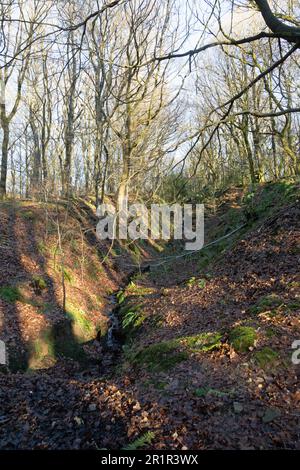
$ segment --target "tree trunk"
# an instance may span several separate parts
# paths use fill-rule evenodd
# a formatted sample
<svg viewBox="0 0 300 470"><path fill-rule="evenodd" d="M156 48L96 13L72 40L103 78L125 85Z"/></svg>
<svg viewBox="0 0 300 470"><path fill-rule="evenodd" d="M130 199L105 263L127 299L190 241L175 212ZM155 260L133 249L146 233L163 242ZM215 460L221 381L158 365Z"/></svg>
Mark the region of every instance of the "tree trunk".
<svg viewBox="0 0 300 470"><path fill-rule="evenodd" d="M0 189L0 199L1 199L5 198L6 194L7 175L8 159L9 136L9 125L6 118L2 124L3 137L2 144L2 149L1 168Z"/></svg>

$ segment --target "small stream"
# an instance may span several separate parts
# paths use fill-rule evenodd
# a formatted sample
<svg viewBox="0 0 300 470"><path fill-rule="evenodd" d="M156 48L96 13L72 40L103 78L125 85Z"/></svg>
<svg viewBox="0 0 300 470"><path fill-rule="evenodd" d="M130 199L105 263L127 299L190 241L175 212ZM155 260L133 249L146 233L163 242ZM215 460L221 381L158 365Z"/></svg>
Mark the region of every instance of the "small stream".
<svg viewBox="0 0 300 470"><path fill-rule="evenodd" d="M120 338L121 334L121 327L119 317L119 307L117 297L117 293L116 293L109 296L109 302L112 307L110 311L109 311L107 315L109 319L109 328L107 334L106 341L106 345L109 350L114 351L118 351L121 346L121 342Z"/></svg>
<svg viewBox="0 0 300 470"><path fill-rule="evenodd" d="M120 306L118 302L118 294L120 291L114 293L109 296L109 304L111 307L110 311L106 314L109 319L109 326L108 331L106 337L106 345L107 349L114 352L118 352L122 347L123 337L122 330L122 326L120 322L120 316L119 314L120 310ZM137 270L129 275L127 281L126 286L130 283L137 272ZM150 266L147 266L140 268L140 273L149 272L150 270Z"/></svg>

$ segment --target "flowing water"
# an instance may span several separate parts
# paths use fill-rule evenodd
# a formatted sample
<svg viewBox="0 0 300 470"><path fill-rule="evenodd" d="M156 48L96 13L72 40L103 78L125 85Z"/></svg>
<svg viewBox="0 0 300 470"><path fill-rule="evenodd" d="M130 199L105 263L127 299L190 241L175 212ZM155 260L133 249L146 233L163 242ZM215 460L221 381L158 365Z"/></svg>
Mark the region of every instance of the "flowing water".
<svg viewBox="0 0 300 470"><path fill-rule="evenodd" d="M117 294L112 294L109 298L111 307L112 306L111 310L107 314L109 321L109 326L107 334L106 343L108 349L114 351L119 350L121 346L120 338L120 334L121 328L119 317L119 307L117 299Z"/></svg>

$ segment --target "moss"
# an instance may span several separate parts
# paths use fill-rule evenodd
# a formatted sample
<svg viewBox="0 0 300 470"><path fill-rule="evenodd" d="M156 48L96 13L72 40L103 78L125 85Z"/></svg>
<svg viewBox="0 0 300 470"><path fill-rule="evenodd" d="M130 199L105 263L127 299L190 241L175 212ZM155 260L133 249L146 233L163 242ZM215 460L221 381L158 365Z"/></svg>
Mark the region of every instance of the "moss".
<svg viewBox="0 0 300 470"><path fill-rule="evenodd" d="M266 331L266 336L267 338L271 338L278 335L278 332L272 328L267 328Z"/></svg>
<svg viewBox="0 0 300 470"><path fill-rule="evenodd" d="M14 286L2 286L4 287L0 287L0 298L10 303L14 303L17 301L23 300L22 299L22 295L18 287Z"/></svg>
<svg viewBox="0 0 300 470"><path fill-rule="evenodd" d="M107 319L107 318L103 319L100 319L95 326L96 337L97 336L104 337L107 335L109 327L109 323Z"/></svg>
<svg viewBox="0 0 300 470"><path fill-rule="evenodd" d="M296 300L294 301L288 302L284 299L275 294L271 294L261 298L255 305L250 308L250 312L254 314L259 314L268 311L270 316L273 317L278 314L278 308L285 307L290 310L293 311L300 309L300 302Z"/></svg>
<svg viewBox="0 0 300 470"><path fill-rule="evenodd" d="M261 368L265 368L273 365L277 361L279 356L278 352L275 351L269 347L266 347L261 350L256 352L254 355L255 361Z"/></svg>
<svg viewBox="0 0 300 470"><path fill-rule="evenodd" d="M190 349L195 352L200 351L207 352L212 350L217 349L221 346L221 342L222 336L220 333L201 333L201 334L184 338L182 339L185 345Z"/></svg>
<svg viewBox="0 0 300 470"><path fill-rule="evenodd" d="M102 273L103 272L103 268L102 266L98 266L92 262L91 261L87 267L87 272L90 279L98 281L99 277Z"/></svg>
<svg viewBox="0 0 300 470"><path fill-rule="evenodd" d="M33 284L36 289L43 290L47 288L47 284L44 278L40 276L36 275L34 275L32 279L33 280Z"/></svg>
<svg viewBox="0 0 300 470"><path fill-rule="evenodd" d="M37 246L38 252L42 255L46 255L48 251L48 249L46 245L43 241L39 241L37 242Z"/></svg>
<svg viewBox="0 0 300 470"><path fill-rule="evenodd" d="M300 288L300 282L296 281L293 281L289 283L288 286L290 288L295 289Z"/></svg>
<svg viewBox="0 0 300 470"><path fill-rule="evenodd" d="M65 357L70 358L82 364L82 365L86 364L90 362L81 344L79 344L73 336L70 336L69 338L63 341L60 341L56 343L56 350L57 356L61 356Z"/></svg>
<svg viewBox="0 0 300 470"><path fill-rule="evenodd" d="M254 346L257 336L255 329L251 327L240 326L233 329L229 334L229 340L234 349L238 352L248 352L249 348Z"/></svg>
<svg viewBox="0 0 300 470"><path fill-rule="evenodd" d="M51 329L47 329L36 339L30 347L30 354L29 361L28 365L29 369L39 369L51 367L55 364L56 360L55 348L53 336L51 332Z"/></svg>
<svg viewBox="0 0 300 470"><path fill-rule="evenodd" d="M80 343L91 339L95 336L95 325L89 320L84 312L79 308L69 302L68 301L66 308L66 313L67 317L71 320L72 324L73 333Z"/></svg>
<svg viewBox="0 0 300 470"><path fill-rule="evenodd" d="M250 307L250 312L254 314L257 314L265 312L267 310L273 310L281 306L282 305L284 305L284 301L277 295L273 293L273 294L268 295L261 298L259 300L254 306Z"/></svg>
<svg viewBox="0 0 300 470"><path fill-rule="evenodd" d="M153 292L153 289L141 286L136 285L132 280L129 285L128 285L126 289L126 293L138 296L144 296Z"/></svg>
<svg viewBox="0 0 300 470"><path fill-rule="evenodd" d="M34 220L36 217L36 213L35 215L32 211L28 210L26 211L21 211L20 214L21 217L26 220Z"/></svg>
<svg viewBox="0 0 300 470"><path fill-rule="evenodd" d="M73 277L71 273L65 268L63 268L63 272L64 278L67 282L72 283L73 281Z"/></svg>
<svg viewBox="0 0 300 470"><path fill-rule="evenodd" d="M206 279L198 279L195 277L193 277L186 281L186 286L188 287L192 287L196 285L200 288L202 289L205 288L206 284Z"/></svg>
<svg viewBox="0 0 300 470"><path fill-rule="evenodd" d="M155 371L167 371L172 368L177 364L187 359L188 355L186 351L178 351L179 342L178 343L178 339L167 341L151 345L136 354L130 359L134 366L145 366L148 370Z"/></svg>
<svg viewBox="0 0 300 470"><path fill-rule="evenodd" d="M148 347L137 352L132 352L128 347L126 355L129 361L135 366L145 365L149 370L156 371L167 371L176 365L176 364L188 359L191 352L206 352L211 351L220 347L222 335L218 333L203 333L195 336L177 338L148 346Z"/></svg>
<svg viewBox="0 0 300 470"><path fill-rule="evenodd" d="M40 335L29 347L29 351L28 370L42 369L52 367L56 362L58 357L65 357L70 358L84 365L88 360L87 356L82 346L78 340L74 335L72 322L65 320L54 325L50 328L45 329Z"/></svg>
<svg viewBox="0 0 300 470"><path fill-rule="evenodd" d="M289 310L296 311L300 309L300 301L292 301L294 302L289 302L287 305L287 307Z"/></svg>
<svg viewBox="0 0 300 470"><path fill-rule="evenodd" d="M245 212L247 212L248 216L251 216L253 221L269 217L273 212L283 205L291 201L295 200L299 192L297 185L290 181L284 181L268 184L254 192L253 191L245 196L243 201L245 206Z"/></svg>
<svg viewBox="0 0 300 470"><path fill-rule="evenodd" d="M63 273L64 279L71 284L73 281L73 277L71 273L64 267L63 269L62 266L57 266L56 269L57 272L62 273Z"/></svg>

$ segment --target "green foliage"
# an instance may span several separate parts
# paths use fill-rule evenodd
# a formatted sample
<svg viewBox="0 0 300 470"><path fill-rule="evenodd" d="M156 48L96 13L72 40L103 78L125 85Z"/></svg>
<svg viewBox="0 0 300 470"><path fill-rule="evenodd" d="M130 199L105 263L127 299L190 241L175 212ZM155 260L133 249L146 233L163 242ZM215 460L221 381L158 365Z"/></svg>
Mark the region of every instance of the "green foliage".
<svg viewBox="0 0 300 470"><path fill-rule="evenodd" d="M126 296L123 290L120 290L116 295L117 300L119 305L123 303L125 301L126 297Z"/></svg>
<svg viewBox="0 0 300 470"><path fill-rule="evenodd" d="M191 287L195 285L196 281L196 279L197 278L193 277L191 278L187 281L186 282L187 287Z"/></svg>
<svg viewBox="0 0 300 470"><path fill-rule="evenodd" d="M297 185L289 181L283 181L264 185L261 189L252 190L244 197L243 201L246 213L250 219L255 220L261 219L270 216L274 209L279 207L295 199L297 195L298 191Z"/></svg>
<svg viewBox="0 0 300 470"><path fill-rule="evenodd" d="M22 296L18 287L14 286L2 286L4 287L0 287L0 298L10 303L13 303L17 301L21 301L22 300Z"/></svg>
<svg viewBox="0 0 300 470"><path fill-rule="evenodd" d="M207 283L206 279L200 279L198 282L198 286L199 288L204 289L206 287L206 283Z"/></svg>
<svg viewBox="0 0 300 470"><path fill-rule="evenodd" d="M135 441L128 445L123 448L123 450L133 451L145 446L151 444L151 443L155 437L155 434L156 433L148 431L150 432L147 432L135 440Z"/></svg>
<svg viewBox="0 0 300 470"><path fill-rule="evenodd" d="M189 201L192 199L198 201L203 198L202 191L201 182L190 181L192 180L186 176L174 173L169 175L164 178L164 182L159 193L160 200L168 203Z"/></svg>
<svg viewBox="0 0 300 470"><path fill-rule="evenodd" d="M266 347L261 350L256 352L254 355L256 363L262 368L264 369L264 368L272 366L278 360L279 354L275 351L269 347Z"/></svg>
<svg viewBox="0 0 300 470"><path fill-rule="evenodd" d="M135 306L133 307L128 307L128 310L123 313L122 316L122 327L126 334L127 333L135 329L140 327L143 323L146 317L145 316L140 309L140 306Z"/></svg>
<svg viewBox="0 0 300 470"><path fill-rule="evenodd" d="M229 334L229 340L235 351L240 352L248 352L249 348L254 346L257 336L255 329L251 327L242 326L238 326L232 330Z"/></svg>

